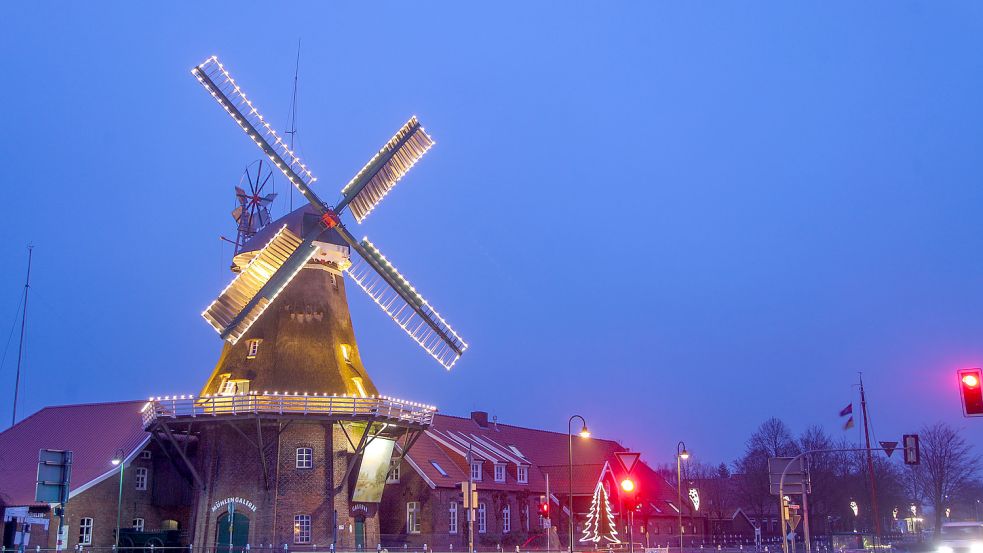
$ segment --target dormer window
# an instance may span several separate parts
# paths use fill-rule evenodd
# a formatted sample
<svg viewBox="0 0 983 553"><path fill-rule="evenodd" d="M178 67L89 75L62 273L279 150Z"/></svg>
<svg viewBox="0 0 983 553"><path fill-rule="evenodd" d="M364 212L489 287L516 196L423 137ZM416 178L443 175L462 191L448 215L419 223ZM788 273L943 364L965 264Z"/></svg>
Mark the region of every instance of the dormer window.
<svg viewBox="0 0 983 553"><path fill-rule="evenodd" d="M506 478L506 468L505 464L499 463L494 464L494 480L497 482L504 482Z"/></svg>
<svg viewBox="0 0 983 553"><path fill-rule="evenodd" d="M254 359L258 352L259 345L261 341L260 339L251 339L247 341L247 359Z"/></svg>
<svg viewBox="0 0 983 553"><path fill-rule="evenodd" d="M348 365L352 365L352 347L347 344L341 344L340 349L342 356L344 360Z"/></svg>
<svg viewBox="0 0 983 553"><path fill-rule="evenodd" d="M223 377L217 395L224 396L234 396L238 394L243 394L249 391L249 379L229 379L227 375L222 375Z"/></svg>
<svg viewBox="0 0 983 553"><path fill-rule="evenodd" d="M482 481L482 461L473 461L471 464L471 474L472 480L477 481Z"/></svg>
<svg viewBox="0 0 983 553"><path fill-rule="evenodd" d="M352 380L356 390L359 396L363 398L368 397L368 396L364 387L362 378L358 377L353 377Z"/></svg>
<svg viewBox="0 0 983 553"><path fill-rule="evenodd" d="M517 468L517 482L523 484L528 483L528 466L520 465Z"/></svg>

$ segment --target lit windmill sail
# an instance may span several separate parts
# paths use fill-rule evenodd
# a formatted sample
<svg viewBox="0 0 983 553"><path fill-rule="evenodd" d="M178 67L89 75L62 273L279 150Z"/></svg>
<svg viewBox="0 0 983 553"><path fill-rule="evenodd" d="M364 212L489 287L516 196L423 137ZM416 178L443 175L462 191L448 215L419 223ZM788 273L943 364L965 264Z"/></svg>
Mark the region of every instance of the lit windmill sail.
<svg viewBox="0 0 983 553"><path fill-rule="evenodd" d="M352 279L401 327L424 349L447 369L451 368L468 346L440 315L368 240L363 238L356 250L360 255L347 270Z"/></svg>
<svg viewBox="0 0 983 553"><path fill-rule="evenodd" d="M449 370L468 346L439 315L368 241L358 242L341 223L340 215L346 206L360 222L369 213L434 143L415 117L411 118L369 162L342 191L345 197L334 210L322 202L310 187L317 179L263 118L215 56L192 69L192 73L313 206L320 215L320 225L305 235L303 241L291 235L300 244L293 246L292 254L276 245L278 267L263 265L240 286L237 278L203 314L225 339L235 343L308 261L317 249L313 243L323 229L333 229L362 257L348 271L357 284L382 307L384 311L432 356Z"/></svg>
<svg viewBox="0 0 983 553"><path fill-rule="evenodd" d="M414 116L401 128L379 152L366 164L342 190L344 199L338 207L339 212L346 204L350 207L352 213L360 224L385 196L428 150L433 146L434 142Z"/></svg>
<svg viewBox="0 0 983 553"><path fill-rule="evenodd" d="M245 267L201 315L226 339L235 344L275 298L277 293L285 287L303 264L314 254L315 248L308 246L296 256L294 255L303 244L302 239L291 232L284 226L270 241ZM278 271L288 265L296 265L296 261L290 263L292 256L303 258L303 262L291 272L282 284L271 294L267 294L257 297Z"/></svg>

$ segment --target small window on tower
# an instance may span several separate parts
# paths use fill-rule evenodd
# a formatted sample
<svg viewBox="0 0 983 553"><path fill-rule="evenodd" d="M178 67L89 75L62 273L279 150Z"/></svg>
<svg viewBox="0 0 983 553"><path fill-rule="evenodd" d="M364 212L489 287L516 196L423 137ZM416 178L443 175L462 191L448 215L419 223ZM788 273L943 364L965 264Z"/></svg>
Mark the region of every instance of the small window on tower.
<svg viewBox="0 0 983 553"><path fill-rule="evenodd" d="M341 344L340 348L342 356L345 362L350 365L352 364L352 347L347 344Z"/></svg>
<svg viewBox="0 0 983 553"><path fill-rule="evenodd" d="M250 339L247 343L247 359L251 359L255 358L258 352L259 345L261 341L260 339Z"/></svg>
<svg viewBox="0 0 983 553"><path fill-rule="evenodd" d="M368 397L363 384L362 378L358 377L353 377L352 380L357 392L359 396L363 398Z"/></svg>
<svg viewBox="0 0 983 553"><path fill-rule="evenodd" d="M337 277L334 273L330 273L331 281L333 287L336 291L338 288Z"/></svg>

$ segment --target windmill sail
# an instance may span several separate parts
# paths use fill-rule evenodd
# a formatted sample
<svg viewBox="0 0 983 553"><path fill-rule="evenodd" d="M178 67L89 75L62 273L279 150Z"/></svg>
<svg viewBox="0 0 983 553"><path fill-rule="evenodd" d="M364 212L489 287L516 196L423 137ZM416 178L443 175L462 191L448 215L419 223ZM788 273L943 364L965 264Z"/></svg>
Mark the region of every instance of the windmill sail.
<svg viewBox="0 0 983 553"><path fill-rule="evenodd" d="M395 185L432 146L434 142L414 115L390 140L355 176L342 190L344 198L336 208L339 213L347 204L360 224Z"/></svg>
<svg viewBox="0 0 983 553"><path fill-rule="evenodd" d="M202 315L223 338L234 344L251 326L316 251L309 240L303 240L284 226L207 308Z"/></svg>
<svg viewBox="0 0 983 553"><path fill-rule="evenodd" d="M221 63L214 56L192 69L193 74L238 124L309 201L323 213L328 208L313 192L310 187L316 178L265 120Z"/></svg>
<svg viewBox="0 0 983 553"><path fill-rule="evenodd" d="M357 243L346 238L360 256L347 270L352 279L367 294L408 334L435 359L449 370L468 347L464 341L441 316L415 289L378 250L367 238Z"/></svg>

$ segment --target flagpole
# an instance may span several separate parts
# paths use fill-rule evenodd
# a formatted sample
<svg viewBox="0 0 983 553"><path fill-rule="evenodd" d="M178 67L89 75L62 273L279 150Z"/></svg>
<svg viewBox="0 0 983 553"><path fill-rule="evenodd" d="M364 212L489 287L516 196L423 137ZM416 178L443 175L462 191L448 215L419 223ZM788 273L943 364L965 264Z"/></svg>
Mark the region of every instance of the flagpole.
<svg viewBox="0 0 983 553"><path fill-rule="evenodd" d="M881 535L881 522L879 516L873 459L870 440L868 418L868 413L864 387L862 380L862 373L860 373L860 385L861 403L864 426L864 433L865 437L867 462L871 488L872 508L872 512L874 520L875 534L875 545L880 545Z"/></svg>

